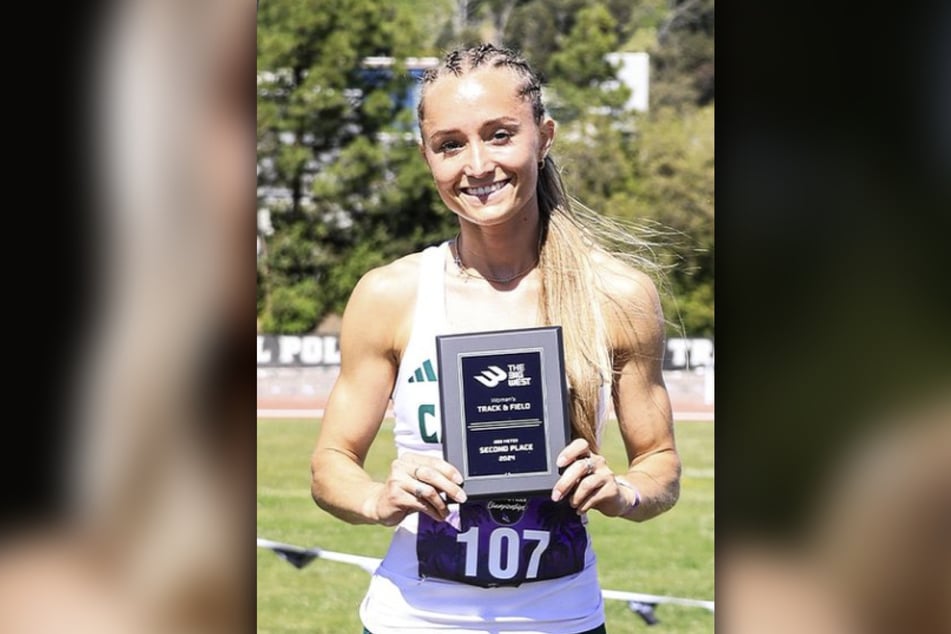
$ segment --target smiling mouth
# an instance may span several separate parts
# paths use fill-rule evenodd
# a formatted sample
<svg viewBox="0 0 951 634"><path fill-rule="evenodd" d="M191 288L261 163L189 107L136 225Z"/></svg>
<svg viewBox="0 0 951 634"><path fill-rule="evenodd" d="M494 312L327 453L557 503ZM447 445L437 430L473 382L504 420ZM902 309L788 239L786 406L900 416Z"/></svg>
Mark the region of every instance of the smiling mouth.
<svg viewBox="0 0 951 634"><path fill-rule="evenodd" d="M496 182L485 186L465 188L460 188L460 191L465 194L481 197L487 196L499 190L509 183L510 179Z"/></svg>

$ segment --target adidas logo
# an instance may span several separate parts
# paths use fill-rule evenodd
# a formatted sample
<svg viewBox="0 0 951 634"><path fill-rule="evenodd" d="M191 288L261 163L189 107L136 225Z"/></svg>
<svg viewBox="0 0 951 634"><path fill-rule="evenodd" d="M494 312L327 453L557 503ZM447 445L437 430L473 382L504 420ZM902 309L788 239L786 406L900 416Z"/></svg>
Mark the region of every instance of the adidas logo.
<svg viewBox="0 0 951 634"><path fill-rule="evenodd" d="M423 382L437 382L437 377L430 359L426 359L420 367L416 368L413 375L409 377L408 382L410 383Z"/></svg>

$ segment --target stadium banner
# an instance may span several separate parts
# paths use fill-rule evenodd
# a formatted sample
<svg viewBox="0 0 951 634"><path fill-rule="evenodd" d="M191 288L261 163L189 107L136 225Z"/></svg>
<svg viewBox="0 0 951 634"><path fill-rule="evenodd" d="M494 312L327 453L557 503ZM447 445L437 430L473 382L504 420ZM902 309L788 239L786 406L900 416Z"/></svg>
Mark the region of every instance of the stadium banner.
<svg viewBox="0 0 951 634"><path fill-rule="evenodd" d="M337 335L257 335L257 367L264 367L338 366L340 362L339 339Z"/></svg>

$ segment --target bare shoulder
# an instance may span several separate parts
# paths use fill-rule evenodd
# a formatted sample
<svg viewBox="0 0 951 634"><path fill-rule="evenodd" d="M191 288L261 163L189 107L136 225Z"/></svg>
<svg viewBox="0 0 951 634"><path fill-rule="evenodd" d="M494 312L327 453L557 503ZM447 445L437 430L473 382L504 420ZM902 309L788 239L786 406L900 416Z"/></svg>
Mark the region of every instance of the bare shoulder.
<svg viewBox="0 0 951 634"><path fill-rule="evenodd" d="M654 314L660 310L660 298L656 285L649 275L616 258L601 252L595 252L593 256L593 263L598 276L599 287L604 296L604 300L609 304L624 304L628 309L637 308L639 312L644 312Z"/></svg>
<svg viewBox="0 0 951 634"><path fill-rule="evenodd" d="M342 338L350 341L354 338L384 350L398 358L404 348L411 329L418 283L421 253L413 253L382 266L370 270L361 277L350 296L344 315L341 334Z"/></svg>
<svg viewBox="0 0 951 634"><path fill-rule="evenodd" d="M408 302L412 303L415 297L421 258L421 253L414 253L398 259L392 262L370 270L362 276L355 287L351 296L351 302L356 301L372 304L380 303L391 309Z"/></svg>
<svg viewBox="0 0 951 634"><path fill-rule="evenodd" d="M653 349L663 345L665 322L657 286L649 275L610 255L600 252L594 252L593 261L598 278L597 282L602 295L601 305L606 321L616 345L623 348L632 347Z"/></svg>

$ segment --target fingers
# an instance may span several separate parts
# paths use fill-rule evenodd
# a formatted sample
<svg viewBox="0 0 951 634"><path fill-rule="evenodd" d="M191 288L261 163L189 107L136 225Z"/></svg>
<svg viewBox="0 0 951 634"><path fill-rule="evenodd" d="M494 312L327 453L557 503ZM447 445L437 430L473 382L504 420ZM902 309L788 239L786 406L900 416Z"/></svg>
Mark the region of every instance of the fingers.
<svg viewBox="0 0 951 634"><path fill-rule="evenodd" d="M449 515L449 509L434 487L415 480L407 480L405 487L411 489L408 493L412 496L412 500L408 502L408 506L409 510L425 513L438 520L444 520Z"/></svg>
<svg viewBox="0 0 951 634"><path fill-rule="evenodd" d="M456 469L447 463L433 465L418 464L413 468L412 479L420 484L429 485L437 495L441 492L445 493L453 502L464 503L467 499L467 495L460 485L462 481L461 476Z"/></svg>
<svg viewBox="0 0 951 634"><path fill-rule="evenodd" d="M588 455L591 454L587 441L583 439L575 439L562 450L556 460L556 464L559 468L563 468Z"/></svg>
<svg viewBox="0 0 951 634"><path fill-rule="evenodd" d="M465 492L441 471L430 467L422 466L413 469L414 477L408 480L407 485L413 497L418 505L416 509L440 520L445 520L449 514L448 502L455 501L461 503L467 500Z"/></svg>
<svg viewBox="0 0 951 634"><path fill-rule="evenodd" d="M411 512L422 512L438 520L445 520L449 514L448 502L464 502L467 498L465 491L459 486L462 482L461 474L450 464L440 459L414 454L405 454L392 463L390 476L387 482L390 504L402 510L403 516Z"/></svg>
<svg viewBox="0 0 951 634"><path fill-rule="evenodd" d="M607 468L605 459L600 456L591 456L576 463L582 471L580 478L568 502L581 514L586 512L598 504L604 499L605 487L609 480L613 483L613 473Z"/></svg>
<svg viewBox="0 0 951 634"><path fill-rule="evenodd" d="M556 466L563 471L561 476L553 488L552 495L552 500L557 502L570 492L574 490L583 478L590 473L593 462L587 462L591 457L587 441L580 439L576 439L567 445L559 454L556 460Z"/></svg>
<svg viewBox="0 0 951 634"><path fill-rule="evenodd" d="M608 467L604 457L590 452L586 441L578 439L572 442L559 454L556 464L565 470L553 488L551 499L556 502L567 496L570 505L580 514L588 511L607 499L614 499L617 493L613 478L613 473Z"/></svg>

